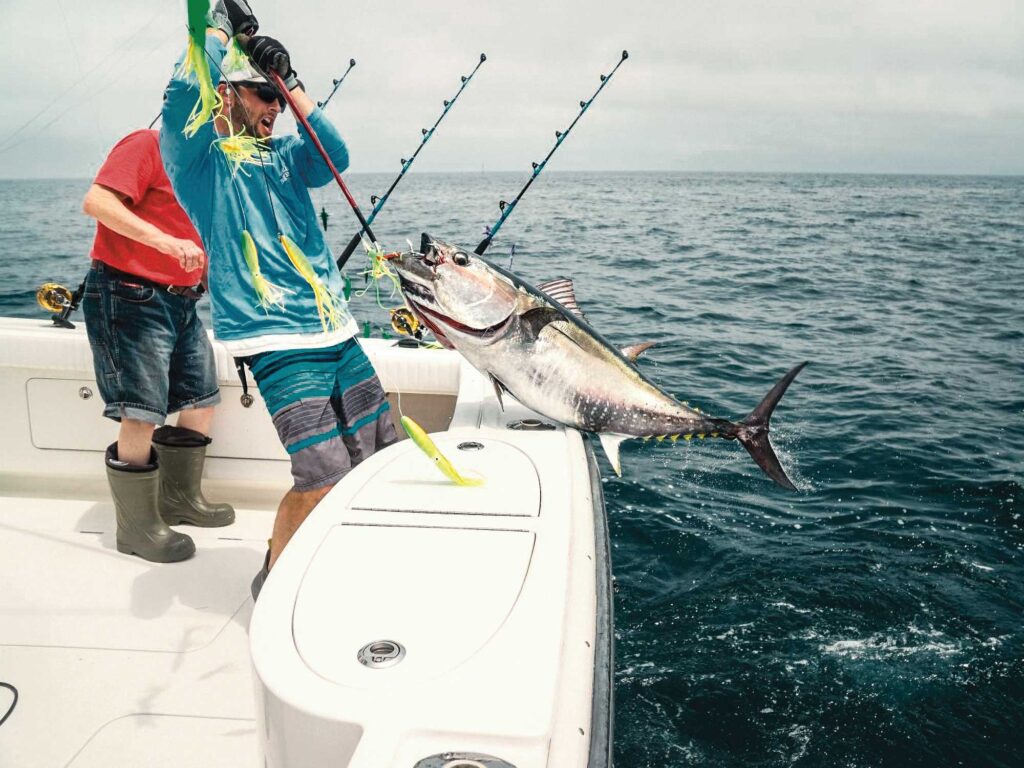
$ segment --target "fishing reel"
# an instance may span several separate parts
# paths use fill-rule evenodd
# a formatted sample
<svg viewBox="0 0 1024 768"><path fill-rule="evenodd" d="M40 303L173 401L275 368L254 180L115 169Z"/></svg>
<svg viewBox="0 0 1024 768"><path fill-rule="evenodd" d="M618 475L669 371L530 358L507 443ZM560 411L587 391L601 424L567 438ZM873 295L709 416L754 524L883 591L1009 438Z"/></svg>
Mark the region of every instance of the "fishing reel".
<svg viewBox="0 0 1024 768"><path fill-rule="evenodd" d="M73 330L76 326L68 320L68 316L78 308L84 289L84 281L77 291L73 292L60 284L48 282L40 286L36 293L36 300L40 307L47 311L52 313L52 319L54 326Z"/></svg>
<svg viewBox="0 0 1024 768"><path fill-rule="evenodd" d="M423 332L423 326L411 311L406 307L400 307L395 309L390 310L391 321L391 325L395 332L404 336L410 336L418 340L422 340Z"/></svg>

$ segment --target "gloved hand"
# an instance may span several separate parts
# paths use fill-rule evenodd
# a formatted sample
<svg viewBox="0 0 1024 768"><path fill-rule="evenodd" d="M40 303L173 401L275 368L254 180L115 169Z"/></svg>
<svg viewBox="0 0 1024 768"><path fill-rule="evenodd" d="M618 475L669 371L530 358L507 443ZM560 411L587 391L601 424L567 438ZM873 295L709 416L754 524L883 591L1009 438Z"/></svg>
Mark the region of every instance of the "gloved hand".
<svg viewBox="0 0 1024 768"><path fill-rule="evenodd" d="M248 38L244 44L244 48L253 64L259 69L265 72L272 70L281 76L287 89L291 90L300 84L297 75L291 64L288 52L280 42L270 37L257 35Z"/></svg>
<svg viewBox="0 0 1024 768"><path fill-rule="evenodd" d="M259 23L246 0L218 0L210 9L210 21L212 26L221 30L230 38L236 35L253 35L259 29Z"/></svg>

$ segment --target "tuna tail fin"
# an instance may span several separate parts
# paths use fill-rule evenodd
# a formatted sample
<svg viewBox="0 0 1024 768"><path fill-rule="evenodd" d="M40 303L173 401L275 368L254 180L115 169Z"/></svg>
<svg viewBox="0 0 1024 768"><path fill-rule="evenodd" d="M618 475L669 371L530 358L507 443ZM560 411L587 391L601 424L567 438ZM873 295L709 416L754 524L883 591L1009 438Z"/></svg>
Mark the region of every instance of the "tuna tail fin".
<svg viewBox="0 0 1024 768"><path fill-rule="evenodd" d="M790 384L808 363L804 362L794 367L778 381L761 402L738 426L736 436L762 470L779 485L790 490L797 490L795 486L786 474L769 441L769 420L775 408Z"/></svg>

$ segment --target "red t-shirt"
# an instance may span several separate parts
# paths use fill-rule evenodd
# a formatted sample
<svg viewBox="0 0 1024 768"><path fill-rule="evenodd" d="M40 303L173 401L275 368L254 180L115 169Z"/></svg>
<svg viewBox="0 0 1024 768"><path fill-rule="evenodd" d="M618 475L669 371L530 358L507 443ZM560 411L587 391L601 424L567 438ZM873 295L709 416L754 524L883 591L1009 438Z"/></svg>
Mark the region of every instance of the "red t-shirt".
<svg viewBox="0 0 1024 768"><path fill-rule="evenodd" d="M93 182L126 196L125 204L134 214L172 236L193 241L202 248L201 239L175 197L160 156L158 134L156 130L138 130L123 138L111 151ZM187 273L176 258L117 233L98 222L91 257L120 270L168 285L194 285L200 282L203 272L202 267Z"/></svg>

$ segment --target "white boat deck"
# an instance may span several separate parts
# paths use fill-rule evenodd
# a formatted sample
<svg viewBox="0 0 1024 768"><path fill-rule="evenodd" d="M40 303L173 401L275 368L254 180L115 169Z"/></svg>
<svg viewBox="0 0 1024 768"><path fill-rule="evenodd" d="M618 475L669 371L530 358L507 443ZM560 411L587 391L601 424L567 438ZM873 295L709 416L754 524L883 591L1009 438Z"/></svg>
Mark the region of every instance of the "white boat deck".
<svg viewBox="0 0 1024 768"><path fill-rule="evenodd" d="M248 585L261 564L273 513L267 509L240 509L237 523L224 529L187 529L197 542L197 556L180 564L160 565L119 554L114 547L114 514L111 500L84 493L33 497L8 495L7 487L0 501L0 679L19 689L18 704L0 731L0 767L9 768L144 766L202 766L259 765L254 696L247 630L253 605ZM0 688L0 717L7 711L14 695Z"/></svg>
<svg viewBox="0 0 1024 768"><path fill-rule="evenodd" d="M277 502L290 483L288 464L261 402L243 410L233 367L221 349L217 353L224 402L217 414L204 487L207 497L236 505L236 523L221 529L178 528L196 539L197 555L181 564L155 564L116 552L114 512L103 469L102 450L116 436L116 425L100 416L84 333L48 328L45 323L0 319L0 398L10 407L0 448L0 681L18 689L18 698L0 685L0 744L0 768L151 766L437 767L602 768L608 765L611 649L607 582L602 584L603 518L594 516L595 477L581 438L574 431L515 432L507 422L536 415L507 399L502 412L489 384L452 353L396 349L382 341L365 344L388 392L401 392L403 409L434 433L443 451L463 471L488 475L484 490L449 485L408 441L373 456L334 489L294 538L264 591L254 624L250 582L261 565ZM382 674L357 665L356 648L385 637L409 644L408 660ZM480 452L457 450L468 439L484 444ZM473 756L497 755L507 762L474 762Z"/></svg>

